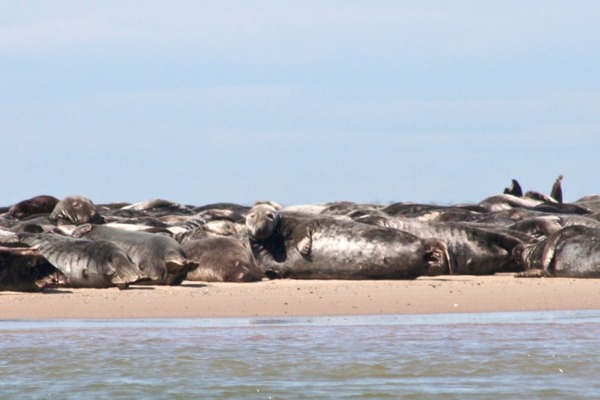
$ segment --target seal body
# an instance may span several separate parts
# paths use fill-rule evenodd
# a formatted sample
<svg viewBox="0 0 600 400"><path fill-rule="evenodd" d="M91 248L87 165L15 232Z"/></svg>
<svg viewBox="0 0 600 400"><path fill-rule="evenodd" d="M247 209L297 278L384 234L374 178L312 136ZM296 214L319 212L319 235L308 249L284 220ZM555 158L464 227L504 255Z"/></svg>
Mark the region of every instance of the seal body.
<svg viewBox="0 0 600 400"><path fill-rule="evenodd" d="M62 285L66 284L66 278L63 273L47 261L37 250L26 247L6 247L2 246L0 249L0 291L38 292L49 286Z"/></svg>
<svg viewBox="0 0 600 400"><path fill-rule="evenodd" d="M532 241L528 235L515 231L511 231L490 226L476 226L472 224L456 222L434 222L394 217L366 216L356 220L361 222L383 226L399 230L413 234L421 238L436 238L443 241L447 246L452 262L452 269L455 274L484 275L500 272L514 272L521 271L523 267L513 258L512 251L515 246Z"/></svg>
<svg viewBox="0 0 600 400"><path fill-rule="evenodd" d="M600 229L579 225L565 227L537 243L529 245L522 245L515 248L515 255L523 264L526 271L517 275L521 277L544 277L542 276L581 278L600 278Z"/></svg>
<svg viewBox="0 0 600 400"><path fill-rule="evenodd" d="M97 242L85 239L77 239L48 233L32 234L19 234L20 241L38 250L43 257L65 275L68 287L81 288L104 288L114 286L125 288L130 284L147 277L128 256L125 252L109 241L103 240Z"/></svg>
<svg viewBox="0 0 600 400"><path fill-rule="evenodd" d="M45 195L39 195L22 201L11 206L8 211L10 215L19 220L38 214L49 214L53 211L59 200L53 196Z"/></svg>
<svg viewBox="0 0 600 400"><path fill-rule="evenodd" d="M279 212L271 207L260 205L253 208L247 216L246 224L253 253L260 267L268 278L323 279L413 279L422 275L437 275L450 272L450 262L446 246L437 239L423 240L411 234L392 229L367 225L348 220L295 213Z"/></svg>
<svg viewBox="0 0 600 400"><path fill-rule="evenodd" d="M70 196L63 199L58 202L50 215L50 217L59 221L65 221L71 224L77 225L85 223L102 223L103 219L94 203L88 198L81 196Z"/></svg>
<svg viewBox="0 0 600 400"><path fill-rule="evenodd" d="M212 282L248 282L261 280L263 276L262 272L257 266L249 244L233 237L224 237L214 236L196 240L188 240L183 242L182 246L189 259L197 263L198 266L190 270L187 274L186 280Z"/></svg>
<svg viewBox="0 0 600 400"><path fill-rule="evenodd" d="M522 219L514 223L510 228L527 234L539 240L543 239L567 226L580 225L600 229L600 221L589 217L575 214L560 214L556 215L552 214L543 214L543 215Z"/></svg>
<svg viewBox="0 0 600 400"><path fill-rule="evenodd" d="M180 283L184 280L189 269L196 265L189 261L182 247L175 239L161 234L139 231L132 231L108 226L84 224L73 235L93 240L106 240L113 243L124 251L139 267L149 277L146 283L175 285Z"/></svg>

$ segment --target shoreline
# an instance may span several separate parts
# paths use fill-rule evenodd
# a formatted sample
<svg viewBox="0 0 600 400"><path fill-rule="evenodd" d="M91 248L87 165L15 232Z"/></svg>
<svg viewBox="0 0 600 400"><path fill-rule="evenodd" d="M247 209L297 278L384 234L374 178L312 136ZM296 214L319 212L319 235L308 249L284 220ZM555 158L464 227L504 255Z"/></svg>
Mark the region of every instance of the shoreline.
<svg viewBox="0 0 600 400"><path fill-rule="evenodd" d="M0 320L101 319L179 318L260 317L291 317L460 313L538 311L558 311L600 309L600 285L597 280L565 278L516 278L511 274L490 276L447 276L423 277L408 281L275 280L250 283L209 283L185 281L181 286L148 286L134 285L129 289L53 289L38 293L0 292Z"/></svg>

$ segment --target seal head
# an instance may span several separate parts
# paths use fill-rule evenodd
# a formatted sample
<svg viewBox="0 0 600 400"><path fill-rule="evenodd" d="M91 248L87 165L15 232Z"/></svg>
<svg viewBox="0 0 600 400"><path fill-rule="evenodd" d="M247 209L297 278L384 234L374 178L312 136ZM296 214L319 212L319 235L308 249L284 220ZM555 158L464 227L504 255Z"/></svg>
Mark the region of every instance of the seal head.
<svg viewBox="0 0 600 400"><path fill-rule="evenodd" d="M250 239L261 240L267 239L272 236L278 228L280 220L280 215L276 208L267 204L259 204L252 208L246 217L246 225Z"/></svg>

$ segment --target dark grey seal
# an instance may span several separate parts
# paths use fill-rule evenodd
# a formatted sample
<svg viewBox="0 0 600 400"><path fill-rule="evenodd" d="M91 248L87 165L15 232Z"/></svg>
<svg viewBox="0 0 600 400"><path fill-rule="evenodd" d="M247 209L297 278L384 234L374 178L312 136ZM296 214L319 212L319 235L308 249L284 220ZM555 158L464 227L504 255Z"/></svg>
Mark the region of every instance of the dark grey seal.
<svg viewBox="0 0 600 400"><path fill-rule="evenodd" d="M437 275L451 272L448 252L444 243L436 239L424 240L411 234L388 228L377 227L346 220L296 213L286 213L266 205L259 205L252 208L247 216L246 223L252 250L255 258L267 277L272 278L317 279L413 279L422 275Z"/></svg>
<svg viewBox="0 0 600 400"><path fill-rule="evenodd" d="M535 244L517 246L514 250L515 255L523 264L526 271L518 274L519 277L545 277L600 278L600 229L577 225L564 227L547 238Z"/></svg>
<svg viewBox="0 0 600 400"><path fill-rule="evenodd" d="M113 243L124 251L139 267L148 277L148 283L157 284L178 285L184 280L188 271L195 267L195 263L189 260L180 244L173 238L161 234L138 231L133 231L101 225L86 224L81 226L72 234L76 237L83 237L93 240L106 240Z"/></svg>
<svg viewBox="0 0 600 400"><path fill-rule="evenodd" d="M187 273L187 280L211 282L249 282L262 280L263 276L262 271L258 268L251 250L248 244L236 238L215 236L196 240L187 240L182 243L183 248L190 260L195 262L199 265Z"/></svg>
<svg viewBox="0 0 600 400"><path fill-rule="evenodd" d="M10 215L19 220L39 214L49 214L54 210L55 206L59 203L59 199L48 195L39 195L22 201L11 206L8 211Z"/></svg>
<svg viewBox="0 0 600 400"><path fill-rule="evenodd" d="M55 234L43 233L39 234L19 233L20 241L39 251L44 258L63 273L68 281L67 286L77 288L104 288L114 286L124 289L130 284L147 277L128 256L125 252L109 241L95 241L65 237Z"/></svg>
<svg viewBox="0 0 600 400"><path fill-rule="evenodd" d="M6 247L2 246L0 249L0 291L38 292L50 286L58 286L66 284L66 278L63 273L48 262L37 250L27 247Z"/></svg>

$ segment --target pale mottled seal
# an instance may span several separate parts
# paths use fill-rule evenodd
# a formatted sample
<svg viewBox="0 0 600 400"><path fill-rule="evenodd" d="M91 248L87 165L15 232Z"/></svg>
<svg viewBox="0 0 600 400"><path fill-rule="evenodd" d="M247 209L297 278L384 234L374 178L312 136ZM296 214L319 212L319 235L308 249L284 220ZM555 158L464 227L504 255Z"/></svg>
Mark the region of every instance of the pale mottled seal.
<svg viewBox="0 0 600 400"><path fill-rule="evenodd" d="M477 204L489 212L493 212L505 210L509 210L515 208L533 208L543 203L544 201L527 197L518 197L511 194L502 194L488 197Z"/></svg>
<svg viewBox="0 0 600 400"><path fill-rule="evenodd" d="M91 200L82 196L70 196L61 200L55 207L50 215L50 217L60 221L66 221L72 224L77 225L85 223L102 223L103 219L99 213L97 208Z"/></svg>
<svg viewBox="0 0 600 400"><path fill-rule="evenodd" d="M422 275L436 275L450 272L450 261L447 249L444 243L435 239L427 240L421 239L411 234L392 229L361 224L357 222L297 213L284 213L264 204L252 208L247 217L246 223L253 254L268 278L323 279L412 279Z"/></svg>
<svg viewBox="0 0 600 400"><path fill-rule="evenodd" d="M455 274L484 275L502 272L515 272L522 269L519 263L513 258L512 251L516 245L533 241L528 235L519 232L488 226L478 226L474 224L455 222L439 222L423 221L406 218L400 218L377 216L367 216L356 219L357 221L395 229L415 235L421 238L436 238L446 243L452 262L452 269Z"/></svg>
<svg viewBox="0 0 600 400"><path fill-rule="evenodd" d="M65 275L68 281L68 287L85 288L104 288L114 286L125 288L130 284L147 277L128 256L125 252L114 244L106 240L96 241L66 237L55 234L43 233L39 234L19 233L20 241L39 251L48 261Z"/></svg>
<svg viewBox="0 0 600 400"><path fill-rule="evenodd" d="M487 211L481 207L469 205L443 206L430 204L397 202L389 205L382 209L380 214L396 217L403 217L431 221L474 221L481 217L482 213ZM375 213L367 213L372 215Z"/></svg>
<svg viewBox="0 0 600 400"><path fill-rule="evenodd" d="M195 267L195 263L189 260L180 244L173 238L160 234L138 231L132 231L101 225L86 224L81 226L74 233L74 237L83 237L93 240L108 240L126 252L129 256L149 278L147 283L175 285L179 284L184 280L189 269Z"/></svg>

